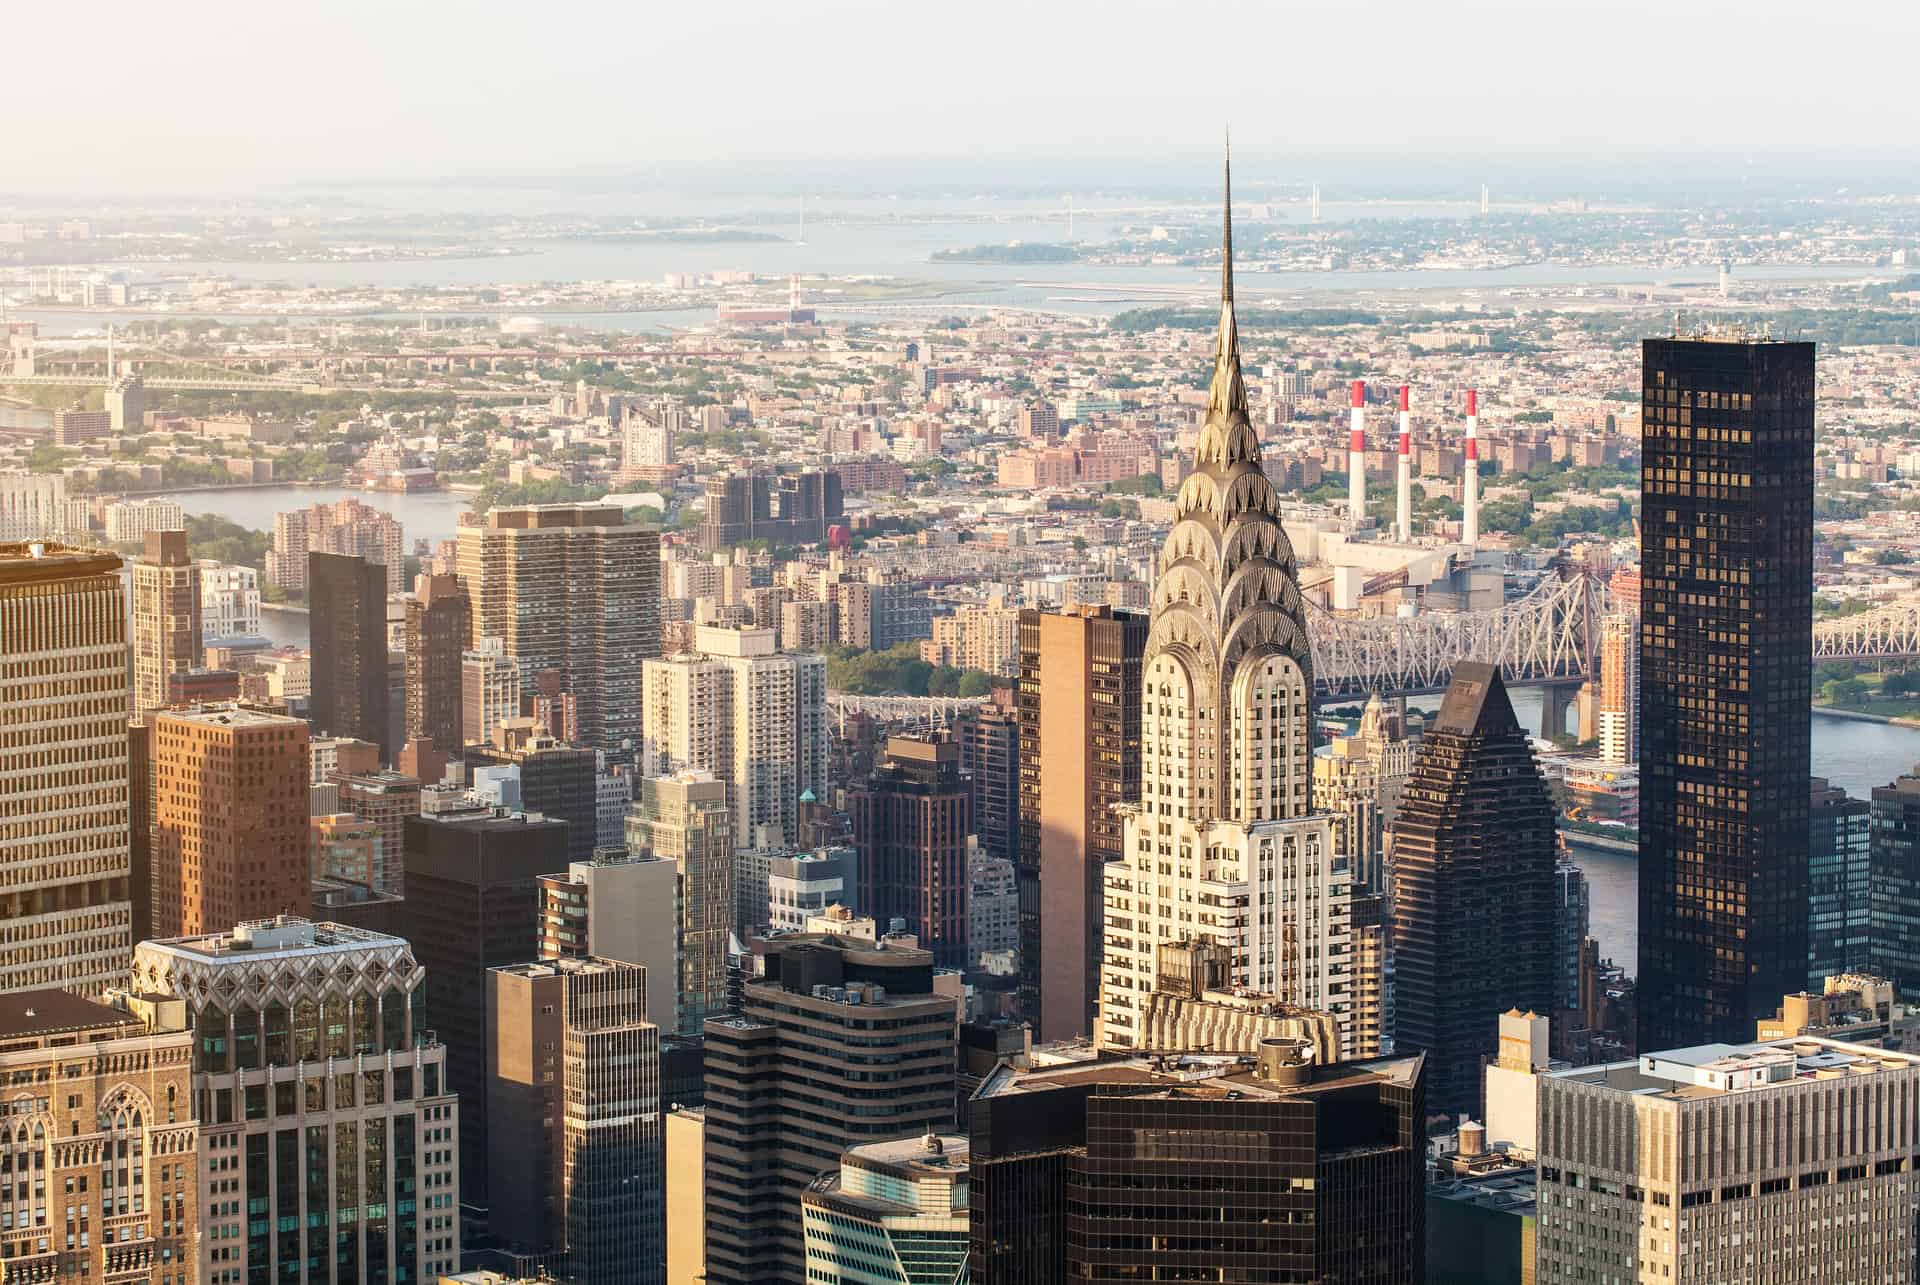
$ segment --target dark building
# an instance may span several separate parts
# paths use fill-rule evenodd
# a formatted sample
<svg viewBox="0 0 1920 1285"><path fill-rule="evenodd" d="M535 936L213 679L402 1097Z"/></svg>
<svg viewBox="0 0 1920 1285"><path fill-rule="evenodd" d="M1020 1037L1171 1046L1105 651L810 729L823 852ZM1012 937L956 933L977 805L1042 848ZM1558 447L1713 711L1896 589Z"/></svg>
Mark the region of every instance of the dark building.
<svg viewBox="0 0 1920 1285"><path fill-rule="evenodd" d="M1123 1059L1023 1071L1006 1064L989 1075L970 1105L970 1282L974 1285L1055 1285L1059 1282L1240 1281L1414 1285L1423 1280L1425 1253L1423 1058L1395 1057L1317 1066L1304 1064L1298 1041L1267 1040L1257 1058L1187 1055Z"/></svg>
<svg viewBox="0 0 1920 1285"><path fill-rule="evenodd" d="M354 737L380 746L382 761L390 761L388 658L386 626L386 566L353 556L315 552L309 554L308 581L311 645L311 721L316 734Z"/></svg>
<svg viewBox="0 0 1920 1285"><path fill-rule="evenodd" d="M1436 720L1428 725L1392 827L1395 1048L1427 1054L1426 1099L1433 1112L1479 1112L1482 1058L1498 1055L1498 1014L1513 1008L1545 1015L1555 1008L1556 834L1556 809L1495 667L1479 662L1459 662Z"/></svg>
<svg viewBox="0 0 1920 1285"><path fill-rule="evenodd" d="M744 1285L805 1280L800 1196L814 1178L838 1167L840 1153L852 1145L948 1127L954 1111L956 995L934 993L933 957L926 951L883 939L876 943L821 934L791 934L754 944L754 976L743 981L740 1015L706 1022L705 1185L706 1267L708 1285Z"/></svg>
<svg viewBox="0 0 1920 1285"><path fill-rule="evenodd" d="M1024 610L1020 617L1021 671L1018 696L1020 841L1016 867L1020 937L1019 1005L1041 1041L1089 1036L1098 1006L1104 930L1104 865L1124 854L1124 837L1117 804L1137 804L1141 797L1142 668L1150 627L1148 614L1088 606L1061 613Z"/></svg>
<svg viewBox="0 0 1920 1285"><path fill-rule="evenodd" d="M836 640L847 648L885 650L904 642L931 638L934 618L951 610L949 605L937 603L922 590L905 583L874 584L866 581L847 581L834 585Z"/></svg>
<svg viewBox="0 0 1920 1285"><path fill-rule="evenodd" d="M171 672L166 676L166 704L171 705L187 705L241 700L241 677L238 671L229 669L214 669L201 667Z"/></svg>
<svg viewBox="0 0 1920 1285"><path fill-rule="evenodd" d="M859 910L884 928L897 917L943 967L967 967L969 871L967 838L972 832L971 794L960 770L960 747L953 742L897 737L889 739L883 760L864 785L846 794L858 861Z"/></svg>
<svg viewBox="0 0 1920 1285"><path fill-rule="evenodd" d="M1781 996L1804 988L1808 947L1808 872L1815 362L1813 344L1719 339L1646 340L1643 349L1641 567L1638 1047L1654 1049L1751 1040L1754 1020L1772 1015Z"/></svg>
<svg viewBox="0 0 1920 1285"><path fill-rule="evenodd" d="M565 822L493 815L445 819L415 815L404 820L406 897L401 910L406 936L426 973L422 984L428 1023L448 1049L447 1081L460 1098L461 1191L463 1203L484 1208L487 1202L487 1054L491 1032L486 997L487 970L536 958L539 933L539 875L565 864L568 835Z"/></svg>
<svg viewBox="0 0 1920 1285"><path fill-rule="evenodd" d="M405 659L405 741L428 739L443 750L460 746L463 738L462 682L462 653L470 647L470 602L456 575L434 575L425 577L419 595L407 601Z"/></svg>
<svg viewBox="0 0 1920 1285"><path fill-rule="evenodd" d="M1870 971L1893 982L1904 993L1920 988L1920 766L1889 784L1872 790L1870 809Z"/></svg>
<svg viewBox="0 0 1920 1285"><path fill-rule="evenodd" d="M1018 859L1020 836L1019 813L1019 778L1020 748L1018 712L1011 689L996 688L993 701L957 724L955 731L961 750L961 765L972 789L974 826L983 854L1013 861Z"/></svg>
<svg viewBox="0 0 1920 1285"><path fill-rule="evenodd" d="M535 738L530 744L512 749L484 746L468 746L463 756L469 768L513 765L519 767L522 810L566 821L568 826L567 861L592 861L597 840L598 813L597 778L598 756L594 750L560 744L548 738Z"/></svg>
<svg viewBox="0 0 1920 1285"><path fill-rule="evenodd" d="M763 539L775 546L812 546L825 541L827 526L845 515L840 474L830 471L810 471L797 474L771 475L756 473L722 475L707 482L705 516L699 532L702 547L712 552Z"/></svg>
<svg viewBox="0 0 1920 1285"><path fill-rule="evenodd" d="M1809 956L1807 989L1820 994L1825 977L1847 973L1864 973L1870 969L1871 915L1871 806L1867 800L1853 798L1821 777L1810 781L1808 895Z"/></svg>

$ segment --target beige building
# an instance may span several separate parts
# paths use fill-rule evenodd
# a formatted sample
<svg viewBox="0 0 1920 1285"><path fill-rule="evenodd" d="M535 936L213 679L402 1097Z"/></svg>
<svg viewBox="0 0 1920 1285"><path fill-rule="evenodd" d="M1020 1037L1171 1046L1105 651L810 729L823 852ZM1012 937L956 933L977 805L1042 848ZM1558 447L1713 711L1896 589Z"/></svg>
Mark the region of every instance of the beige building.
<svg viewBox="0 0 1920 1285"><path fill-rule="evenodd" d="M705 1113L701 1107L668 1106L665 1116L666 1189L670 1193L666 1232L668 1285L702 1285L706 1279L704 1249L705 1235Z"/></svg>
<svg viewBox="0 0 1920 1285"><path fill-rule="evenodd" d="M127 637L127 606L117 555L37 542L0 545L0 990L58 986L94 995L122 980L132 942Z"/></svg>
<svg viewBox="0 0 1920 1285"><path fill-rule="evenodd" d="M684 1035L697 1035L707 1019L725 1012L729 938L735 921L735 846L726 783L709 773L689 770L666 776L641 778L640 793L627 822L627 848L664 862L677 873L677 987L667 984L673 973L657 974L655 985L674 992L677 1016L662 1028Z"/></svg>
<svg viewBox="0 0 1920 1285"><path fill-rule="evenodd" d="M150 533L183 530L185 518L184 511L177 502L148 499L148 501L125 501L108 505L104 515L104 533L108 542L114 544L142 544Z"/></svg>
<svg viewBox="0 0 1920 1285"><path fill-rule="evenodd" d="M637 965L648 970L647 1019L665 1033L677 1031L681 943L680 864L662 853L572 862L565 872L540 876L540 959L593 957Z"/></svg>
<svg viewBox="0 0 1920 1285"><path fill-rule="evenodd" d="M0 1280L198 1285L202 1280L193 1249L202 1236L201 1140L192 1072L194 1040L183 1004L119 995L109 1007L54 988L0 993L0 1081L10 1086L7 1116L0 1127L0 1164L8 1176L0 1206Z"/></svg>
<svg viewBox="0 0 1920 1285"><path fill-rule="evenodd" d="M1802 1036L1777 1042L1717 1044L1643 1054L1635 1061L1552 1072L1538 1078L1538 1272L1541 1280L1709 1283L1747 1281L1781 1285L1847 1285L1909 1278L1914 1255L1915 1178L1911 1159L1920 1147L1920 1058L1861 1045Z"/></svg>
<svg viewBox="0 0 1920 1285"><path fill-rule="evenodd" d="M1600 640L1600 677L1598 723L1601 759L1613 764L1632 764L1638 762L1639 712L1639 615L1635 612L1616 612L1604 617Z"/></svg>
<svg viewBox="0 0 1920 1285"><path fill-rule="evenodd" d="M184 530L156 530L146 533L144 554L131 567L133 679L131 717L137 721L168 703L167 676L200 667L202 651L200 568L189 556Z"/></svg>
<svg viewBox="0 0 1920 1285"><path fill-rule="evenodd" d="M401 523L385 512L351 497L332 503L276 514L273 545L265 557L268 582L302 593L308 588L308 554L327 553L362 558L385 567L387 595L401 594L406 588L404 570L405 548Z"/></svg>
<svg viewBox="0 0 1920 1285"><path fill-rule="evenodd" d="M1398 715L1390 715L1377 694L1370 697L1354 736L1336 736L1313 760L1313 797L1317 808L1334 815L1336 849L1350 861L1358 884L1377 891L1384 888L1385 826L1391 821L1412 766L1413 746Z"/></svg>
<svg viewBox="0 0 1920 1285"><path fill-rule="evenodd" d="M977 670L999 675L1018 675L1021 655L1020 610L996 604L962 607L951 615L936 617L932 624L932 638L919 643L920 658L930 664Z"/></svg>
<svg viewBox="0 0 1920 1285"><path fill-rule="evenodd" d="M480 638L475 647L462 653L461 662L462 699L461 704L463 744L490 744L502 720L520 717L521 701L520 670L518 664L506 655L502 641L497 638Z"/></svg>

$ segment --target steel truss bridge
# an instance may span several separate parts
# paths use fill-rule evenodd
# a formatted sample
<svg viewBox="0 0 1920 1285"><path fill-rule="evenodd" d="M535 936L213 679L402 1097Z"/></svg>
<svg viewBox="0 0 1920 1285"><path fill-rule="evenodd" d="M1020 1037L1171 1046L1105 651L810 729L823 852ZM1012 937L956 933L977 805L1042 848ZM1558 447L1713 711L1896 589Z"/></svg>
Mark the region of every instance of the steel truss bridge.
<svg viewBox="0 0 1920 1285"><path fill-rule="evenodd" d="M1813 628L1813 661L1850 660L1875 660L1920 657L1920 596L1896 601L1853 616L1833 618L1817 622Z"/></svg>

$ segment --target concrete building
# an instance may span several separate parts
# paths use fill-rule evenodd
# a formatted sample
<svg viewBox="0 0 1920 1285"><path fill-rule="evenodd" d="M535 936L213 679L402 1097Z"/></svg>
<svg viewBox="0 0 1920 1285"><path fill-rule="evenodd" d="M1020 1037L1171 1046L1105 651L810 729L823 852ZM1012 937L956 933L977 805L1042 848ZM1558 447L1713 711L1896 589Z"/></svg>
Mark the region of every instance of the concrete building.
<svg viewBox="0 0 1920 1285"><path fill-rule="evenodd" d="M491 1034L487 1053L490 1172L518 1179L493 1183L488 1228L498 1248L536 1258L568 1280L616 1285L666 1285L666 1195L660 1102L659 1029L645 1019L648 971L632 964L589 957L570 957L490 969L485 982Z"/></svg>
<svg viewBox="0 0 1920 1285"><path fill-rule="evenodd" d="M418 1008L423 971L405 940L332 924L283 917L238 924L223 932L142 942L133 959L133 990L184 1005L196 1036L191 1100L203 1104L201 1147L210 1162L198 1168L197 1280L208 1282L297 1279L314 1260L330 1264L336 1279L399 1282L455 1270L460 1260L459 1184L454 1165L461 1112L445 1081L446 1049L425 1036L425 1016Z"/></svg>
<svg viewBox="0 0 1920 1285"><path fill-rule="evenodd" d="M376 770L350 773L336 770L333 774L339 808L377 826L380 840L370 886L379 894L404 896L404 827L407 818L421 815L422 782L398 771Z"/></svg>
<svg viewBox="0 0 1920 1285"><path fill-rule="evenodd" d="M202 640L208 643L234 638L252 638L261 636L261 600L258 571L248 566L225 564L209 559L199 559Z"/></svg>
<svg viewBox="0 0 1920 1285"><path fill-rule="evenodd" d="M184 511L177 502L157 500L142 501L123 501L107 505L104 516L104 535L110 544L143 544L148 534L153 532L183 530L185 518Z"/></svg>
<svg viewBox="0 0 1920 1285"><path fill-rule="evenodd" d="M973 795L974 824L982 849L990 855L1018 863L1020 855L1021 833L1020 721L1015 690L997 688L991 701L957 723L953 731L961 747L962 768Z"/></svg>
<svg viewBox="0 0 1920 1285"><path fill-rule="evenodd" d="M269 709L238 702L158 711L151 720L153 932L162 937L195 936L224 931L239 922L285 914L305 916L310 905L311 841L307 723Z"/></svg>
<svg viewBox="0 0 1920 1285"><path fill-rule="evenodd" d="M858 856L858 895L861 912L884 924L899 918L941 967L964 968L968 965L968 839L972 832L971 795L961 778L959 746L953 742L893 736L887 743L884 759L865 783L847 792L846 803Z"/></svg>
<svg viewBox="0 0 1920 1285"><path fill-rule="evenodd" d="M30 544L0 544L0 829L0 984L0 991L62 986L91 996L121 982L131 945L133 857L130 842L130 764L127 605L115 554L36 541ZM49 701L52 691L72 692L75 700ZM61 789L46 788L50 772L59 772Z"/></svg>
<svg viewBox="0 0 1920 1285"><path fill-rule="evenodd" d="M810 1185L801 1199L807 1281L826 1285L866 1285L887 1282L957 1285L966 1280L969 1227L968 1204L968 1139L962 1134L928 1132L924 1136L864 1144L845 1151L837 1168Z"/></svg>
<svg viewBox="0 0 1920 1285"><path fill-rule="evenodd" d="M805 1258L800 1199L811 1183L852 1146L940 1128L952 1120L955 1088L957 995L936 993L932 955L914 947L874 938L869 920L865 936L808 932L754 943L754 975L744 982L740 1014L707 1022L705 1161L706 1268L709 1285L759 1285L766 1280L803 1280Z"/></svg>
<svg viewBox="0 0 1920 1285"><path fill-rule="evenodd" d="M655 855L606 857L570 864L565 872L543 875L538 879L541 899L538 955L543 960L591 957L641 966L647 973L646 1019L669 1036L679 1029L678 1001L681 908L677 863Z"/></svg>
<svg viewBox="0 0 1920 1285"><path fill-rule="evenodd" d="M130 718L142 722L149 713L168 704L168 680L171 675L190 671L201 665L202 629L199 566L189 556L184 530L157 530L146 533L144 553L131 567L133 682Z"/></svg>
<svg viewBox="0 0 1920 1285"><path fill-rule="evenodd" d="M496 731L504 719L520 717L521 703L520 668L514 660L506 655L503 642L497 638L480 638L474 648L461 653L461 682L462 744L486 744L492 742Z"/></svg>
<svg viewBox="0 0 1920 1285"><path fill-rule="evenodd" d="M1920 765L1883 787L1873 788L1870 805L1870 971L1891 981L1904 992L1920 989Z"/></svg>
<svg viewBox="0 0 1920 1285"><path fill-rule="evenodd" d="M1883 978L1862 974L1843 974L1824 978L1823 991L1784 996L1775 1016L1756 1022L1756 1038L1762 1042L1812 1036L1904 1052L1920 1052L1920 1015L1901 1003L1894 985Z"/></svg>
<svg viewBox="0 0 1920 1285"><path fill-rule="evenodd" d="M599 751L564 743L548 735L524 735L524 730L505 723L496 729L492 745L466 747L464 758L470 770L511 767L518 771L519 808L567 822L568 861L591 861L599 839Z"/></svg>
<svg viewBox="0 0 1920 1285"><path fill-rule="evenodd" d="M375 889L376 871L381 867L382 837L380 827L349 812L314 814L309 821L311 844L311 879L338 881L364 886L371 894Z"/></svg>
<svg viewBox="0 0 1920 1285"><path fill-rule="evenodd" d="M1549 1073L1539 1078L1539 1277L1544 1280L1670 1280L1679 1284L1775 1279L1800 1285L1843 1285L1904 1278L1914 1261L1912 1156L1920 1145L1920 1115L1910 1108L1920 1090L1920 1057L1802 1036L1778 1042L1720 1043L1642 1053L1637 1060Z"/></svg>
<svg viewBox="0 0 1920 1285"><path fill-rule="evenodd" d="M311 553L320 553L360 558L384 567L384 582L378 595L382 598L405 591L403 530L401 524L385 512L351 497L334 502L275 515L272 549L267 552L265 569L269 582L295 593L307 592Z"/></svg>
<svg viewBox="0 0 1920 1285"><path fill-rule="evenodd" d="M771 856L768 865L768 900L764 915L769 932L802 931L808 920L837 905L858 912L858 852L849 846Z"/></svg>
<svg viewBox="0 0 1920 1285"><path fill-rule="evenodd" d="M726 802L726 784L707 773L684 771L669 776L641 778L640 795L628 822L628 850L665 862L677 874L677 973L656 974L656 985L673 993L678 1015L662 1027L677 1035L697 1035L708 1019L724 1011L727 1003L728 939L734 927L735 893L735 858L732 821Z"/></svg>
<svg viewBox="0 0 1920 1285"><path fill-rule="evenodd" d="M393 749L389 711L385 568L356 556L316 553L309 556L308 584L312 658L311 719L315 731L361 739L379 746L383 761L390 761Z"/></svg>
<svg viewBox="0 0 1920 1285"><path fill-rule="evenodd" d="M705 1108L672 1105L663 1101L666 1162L665 1173L667 1189L670 1193L667 1224L667 1279L671 1285L691 1284L705 1280Z"/></svg>
<svg viewBox="0 0 1920 1285"><path fill-rule="evenodd" d="M88 528L88 505L86 499L68 499L64 475L40 474L9 470L0 472L0 543L43 541L72 534L84 534Z"/></svg>
<svg viewBox="0 0 1920 1285"><path fill-rule="evenodd" d="M1639 747L1639 616L1636 610L1611 613L1603 620L1600 644L1600 676L1598 722L1601 758L1610 764L1637 764Z"/></svg>
<svg viewBox="0 0 1920 1285"><path fill-rule="evenodd" d="M152 1282L156 1285L194 1285L203 1280L194 1247L205 1232L201 1132L193 1074L194 1034L179 1003L118 995L110 1007L59 989L11 988L0 994L0 1077L12 1087L13 1099L0 1138L8 1187L0 1230L0 1276L9 1281Z"/></svg>
<svg viewBox="0 0 1920 1285"><path fill-rule="evenodd" d="M920 643L920 658L935 666L948 666L1006 676L1018 676L1021 660L1020 609L997 605L972 605L933 620L931 638Z"/></svg>
<svg viewBox="0 0 1920 1285"><path fill-rule="evenodd" d="M519 666L523 691L532 689L540 671L558 671L564 689L578 698L581 742L623 757L637 752L642 741L641 665L660 651L659 531L626 521L623 510L609 506L543 505L490 510L483 525L462 527L458 535L457 569L471 599L473 637L500 639L504 653ZM556 609L563 593L565 610Z"/></svg>
<svg viewBox="0 0 1920 1285"><path fill-rule="evenodd" d="M470 646L470 602L457 577L450 575L422 576L419 594L407 600L405 645L406 685L405 742L428 738L442 751L456 751L464 742L462 658Z"/></svg>

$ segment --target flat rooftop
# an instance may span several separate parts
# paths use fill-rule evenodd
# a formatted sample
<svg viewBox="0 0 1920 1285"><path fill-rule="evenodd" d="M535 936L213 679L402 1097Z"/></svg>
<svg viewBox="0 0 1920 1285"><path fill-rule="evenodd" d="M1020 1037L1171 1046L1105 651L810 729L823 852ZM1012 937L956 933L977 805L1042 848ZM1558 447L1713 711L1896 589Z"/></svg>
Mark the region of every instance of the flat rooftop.
<svg viewBox="0 0 1920 1285"><path fill-rule="evenodd" d="M0 1039L13 1039L108 1029L125 1026L143 1027L141 1020L133 1014L54 988L0 993Z"/></svg>
<svg viewBox="0 0 1920 1285"><path fill-rule="evenodd" d="M312 922L291 917L248 922L227 933L154 940L140 943L137 950L156 950L212 962L281 957L302 957L409 945L404 938L328 921Z"/></svg>
<svg viewBox="0 0 1920 1285"><path fill-rule="evenodd" d="M238 703L221 703L169 709L157 711L154 717L206 726L240 728L306 726L306 721L261 707Z"/></svg>
<svg viewBox="0 0 1920 1285"><path fill-rule="evenodd" d="M1920 1069L1920 1056L1815 1036L1805 1035L1736 1044L1714 1043L1642 1054L1635 1060L1548 1072L1547 1079L1574 1081L1629 1094L1679 1100L1713 1097L1826 1079Z"/></svg>
<svg viewBox="0 0 1920 1285"><path fill-rule="evenodd" d="M1064 1087L1104 1084L1139 1086L1169 1097L1223 1097L1229 1094L1270 1099L1315 1093L1383 1080L1410 1085L1422 1060L1417 1056L1379 1058L1310 1067L1308 1078L1299 1084L1277 1083L1259 1076L1252 1055L1202 1053L1162 1054L1107 1058L1025 1070L1005 1062L988 1075L973 1096L985 1098Z"/></svg>
<svg viewBox="0 0 1920 1285"><path fill-rule="evenodd" d="M48 540L0 543L0 587L118 573L123 565L122 558L108 550L71 546Z"/></svg>
<svg viewBox="0 0 1920 1285"><path fill-rule="evenodd" d="M608 973L635 966L619 962L590 957L559 957L495 967L489 971L527 978L540 978L557 976L562 974L593 975Z"/></svg>

